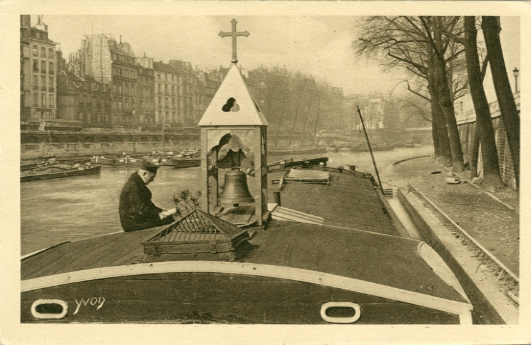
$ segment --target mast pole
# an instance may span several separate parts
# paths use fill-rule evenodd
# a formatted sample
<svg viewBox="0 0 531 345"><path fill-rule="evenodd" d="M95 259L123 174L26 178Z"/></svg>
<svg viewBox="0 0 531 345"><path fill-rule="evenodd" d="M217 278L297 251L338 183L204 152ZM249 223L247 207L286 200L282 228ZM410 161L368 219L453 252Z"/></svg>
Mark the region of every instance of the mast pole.
<svg viewBox="0 0 531 345"><path fill-rule="evenodd" d="M164 134L165 118L165 114L163 114L162 125L162 157L164 157Z"/></svg>
<svg viewBox="0 0 531 345"><path fill-rule="evenodd" d="M362 126L366 139L370 153L374 167L377 177L380 189L382 193L384 193L382 184L380 178L379 174L375 160L370 142L368 136L364 123L362 115L360 109L358 105L356 105L357 109L361 122Z"/></svg>

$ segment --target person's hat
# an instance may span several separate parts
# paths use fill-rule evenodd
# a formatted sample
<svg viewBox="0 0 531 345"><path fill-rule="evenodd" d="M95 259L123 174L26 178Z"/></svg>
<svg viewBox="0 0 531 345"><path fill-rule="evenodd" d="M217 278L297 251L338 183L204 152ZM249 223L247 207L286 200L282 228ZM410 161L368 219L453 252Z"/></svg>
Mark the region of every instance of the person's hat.
<svg viewBox="0 0 531 345"><path fill-rule="evenodd" d="M151 162L144 159L141 164L140 169L156 174L159 167L159 166Z"/></svg>

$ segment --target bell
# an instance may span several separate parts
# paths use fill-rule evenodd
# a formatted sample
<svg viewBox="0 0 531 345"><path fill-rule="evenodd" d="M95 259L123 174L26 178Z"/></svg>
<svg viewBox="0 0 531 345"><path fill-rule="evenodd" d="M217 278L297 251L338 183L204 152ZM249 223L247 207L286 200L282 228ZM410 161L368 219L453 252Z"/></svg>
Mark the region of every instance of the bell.
<svg viewBox="0 0 531 345"><path fill-rule="evenodd" d="M241 202L250 203L254 202L254 199L249 190L247 184L246 174L237 168L233 168L233 169L225 174L225 181L223 194L220 200L220 204L231 204L236 205Z"/></svg>

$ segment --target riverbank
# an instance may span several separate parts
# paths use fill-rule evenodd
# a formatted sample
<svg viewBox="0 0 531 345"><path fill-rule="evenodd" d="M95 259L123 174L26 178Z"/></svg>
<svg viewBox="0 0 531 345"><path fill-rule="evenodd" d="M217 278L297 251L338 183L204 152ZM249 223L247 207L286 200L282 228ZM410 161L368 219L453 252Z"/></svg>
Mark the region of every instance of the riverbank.
<svg viewBox="0 0 531 345"><path fill-rule="evenodd" d="M395 188L422 232L425 238L449 263L463 285L468 287L467 294L475 301L474 305L483 310L484 320L474 320L480 323L518 323L518 291L520 230L519 223L519 203L517 191L509 187L493 192L486 192L462 178L461 183L453 184L447 183L447 170L433 160L430 156L399 161L387 167L380 173L385 188Z"/></svg>
<svg viewBox="0 0 531 345"><path fill-rule="evenodd" d="M397 187L408 193L408 184L412 185L434 202L447 214L513 271L518 274L519 268L519 220L518 211L519 207L518 192L508 187L491 193L496 199L469 183L462 180L460 184L448 184L445 180L447 171L430 157L422 157L406 160L382 170L381 176L385 188Z"/></svg>

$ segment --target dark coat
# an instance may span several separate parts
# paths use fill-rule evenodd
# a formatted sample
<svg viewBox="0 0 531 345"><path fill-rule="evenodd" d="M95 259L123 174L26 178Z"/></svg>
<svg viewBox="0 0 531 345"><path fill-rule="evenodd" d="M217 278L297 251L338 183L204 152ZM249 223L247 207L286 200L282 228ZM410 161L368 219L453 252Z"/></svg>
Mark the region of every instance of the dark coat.
<svg viewBox="0 0 531 345"><path fill-rule="evenodd" d="M132 231L145 229L172 223L174 218L170 217L160 220L159 213L163 210L155 205L151 202L152 194L138 173L134 172L130 177L123 187L120 197L119 210L120 220L122 227L125 231Z"/></svg>

